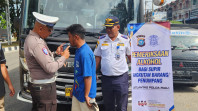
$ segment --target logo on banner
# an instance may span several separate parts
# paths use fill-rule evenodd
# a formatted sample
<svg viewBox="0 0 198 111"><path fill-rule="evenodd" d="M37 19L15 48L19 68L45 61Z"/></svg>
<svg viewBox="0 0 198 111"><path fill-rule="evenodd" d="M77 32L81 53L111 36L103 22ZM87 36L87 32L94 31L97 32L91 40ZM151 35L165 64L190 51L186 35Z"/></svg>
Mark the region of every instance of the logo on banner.
<svg viewBox="0 0 198 111"><path fill-rule="evenodd" d="M158 36L156 35L152 35L149 37L150 41L150 46L153 46L154 47L158 45Z"/></svg>
<svg viewBox="0 0 198 111"><path fill-rule="evenodd" d="M145 35L140 35L136 36L137 38L137 46L141 47L145 46Z"/></svg>
<svg viewBox="0 0 198 111"><path fill-rule="evenodd" d="M147 104L147 102L145 101L138 101L138 105L143 107L144 106L148 105Z"/></svg>

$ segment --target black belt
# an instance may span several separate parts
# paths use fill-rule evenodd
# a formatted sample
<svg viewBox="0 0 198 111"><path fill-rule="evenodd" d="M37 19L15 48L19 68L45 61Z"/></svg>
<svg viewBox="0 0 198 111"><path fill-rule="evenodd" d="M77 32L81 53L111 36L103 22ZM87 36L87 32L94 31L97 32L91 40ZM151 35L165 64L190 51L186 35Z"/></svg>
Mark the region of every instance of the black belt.
<svg viewBox="0 0 198 111"><path fill-rule="evenodd" d="M29 83L33 89L40 90L44 88L48 87L55 83L56 82L43 84L38 84L30 83L29 81Z"/></svg>

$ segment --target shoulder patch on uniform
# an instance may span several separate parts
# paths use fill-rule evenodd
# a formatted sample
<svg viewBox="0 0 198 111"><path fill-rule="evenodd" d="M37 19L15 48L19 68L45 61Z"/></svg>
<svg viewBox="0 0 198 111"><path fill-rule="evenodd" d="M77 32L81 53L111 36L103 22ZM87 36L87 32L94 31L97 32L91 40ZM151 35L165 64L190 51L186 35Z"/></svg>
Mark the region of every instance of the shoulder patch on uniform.
<svg viewBox="0 0 198 111"><path fill-rule="evenodd" d="M99 44L99 40L97 40L97 43L95 48L97 48Z"/></svg>
<svg viewBox="0 0 198 111"><path fill-rule="evenodd" d="M42 50L45 55L48 55L48 52L45 46L44 48L43 46Z"/></svg>
<svg viewBox="0 0 198 111"><path fill-rule="evenodd" d="M127 39L128 39L128 36L126 35L121 35L122 38Z"/></svg>
<svg viewBox="0 0 198 111"><path fill-rule="evenodd" d="M102 39L106 37L106 35L102 35L104 36L99 36L99 39Z"/></svg>

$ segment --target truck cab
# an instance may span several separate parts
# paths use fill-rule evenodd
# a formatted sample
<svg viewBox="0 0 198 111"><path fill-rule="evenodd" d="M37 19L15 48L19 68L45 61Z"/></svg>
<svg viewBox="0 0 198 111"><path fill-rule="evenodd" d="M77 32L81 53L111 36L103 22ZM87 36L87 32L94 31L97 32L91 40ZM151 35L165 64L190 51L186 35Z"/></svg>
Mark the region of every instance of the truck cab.
<svg viewBox="0 0 198 111"><path fill-rule="evenodd" d="M26 63L26 59L24 56L24 42L30 30L32 30L35 22L35 18L33 17L32 12L38 12L46 15L59 17L59 21L57 23L54 27L53 33L45 40L48 46L51 51L55 51L60 44L65 43L69 43L69 39L65 29L72 24L81 24L86 30L85 36L85 40L94 52L98 37L105 34L105 28L103 25L107 17L111 16L117 16L120 21L120 33L127 34L127 23L138 23L144 22L139 18L143 18L143 14L141 10L143 10L142 6L140 2L141 0L81 0L22 0L22 12L20 26L20 35L19 33L20 39L19 53L20 67L20 83L21 89L18 94L17 98L25 102L31 102L31 98L30 91L28 87L29 77L29 71ZM57 97L58 107L60 103L66 105L71 105L71 98L66 96L66 92L65 90L66 86L72 86L74 81L74 63L75 53L76 47L70 47L70 57L67 61L67 66L59 69L56 74L57 76L56 83L57 93ZM99 79L97 82L97 88L96 101L101 107L103 103L103 98L101 88L102 83L100 79L101 77L101 73L99 69L97 75ZM131 109L131 88L129 88L129 106ZM129 85L131 82L129 79ZM130 76L130 70L129 73Z"/></svg>

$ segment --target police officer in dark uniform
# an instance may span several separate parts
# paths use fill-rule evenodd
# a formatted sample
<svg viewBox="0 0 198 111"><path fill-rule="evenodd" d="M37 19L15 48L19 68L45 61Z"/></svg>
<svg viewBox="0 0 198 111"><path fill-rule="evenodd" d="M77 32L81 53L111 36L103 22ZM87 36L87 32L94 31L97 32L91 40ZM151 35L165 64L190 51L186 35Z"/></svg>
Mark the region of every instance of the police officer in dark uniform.
<svg viewBox="0 0 198 111"><path fill-rule="evenodd" d="M29 34L26 39L24 45L24 52L30 74L29 81L30 82L29 86L31 93L33 104L33 106L32 111L56 111L57 104L56 97L56 86L55 82L56 78L55 73L58 69L62 67L66 60L70 56L68 47L63 52L63 48L61 44L57 49L56 52L51 52L48 47L44 39L48 37L51 33L53 29L54 24L55 25L59 18L45 15L35 12L33 12L33 14L36 19L36 21L33 30L30 31ZM61 57L55 61L54 58L55 55L61 55Z"/></svg>
<svg viewBox="0 0 198 111"><path fill-rule="evenodd" d="M10 91L10 96L14 96L15 92L15 91L12 84L9 76L8 73L7 69L5 63L6 65L6 61L3 50L2 51L1 43L0 46L0 62L1 66L0 71L0 111L5 111L4 106L4 100L5 92L4 79L5 81L8 85L8 87Z"/></svg>

